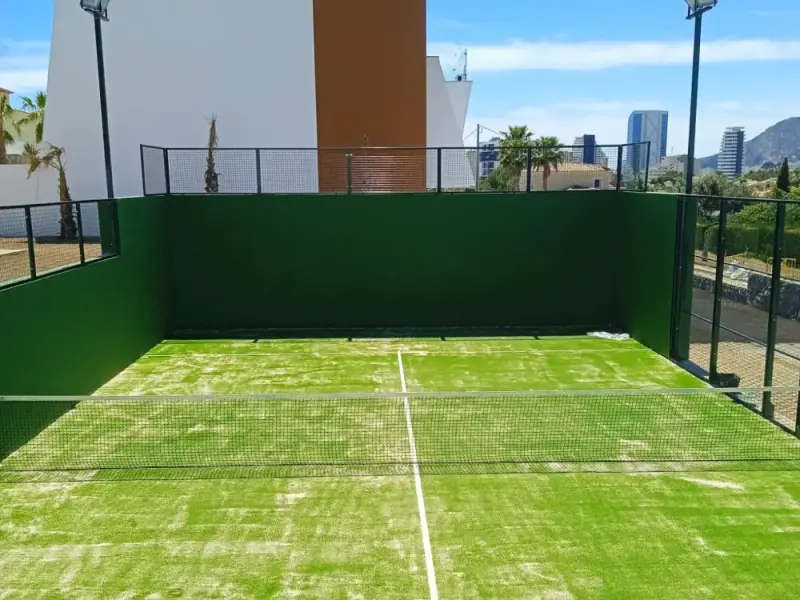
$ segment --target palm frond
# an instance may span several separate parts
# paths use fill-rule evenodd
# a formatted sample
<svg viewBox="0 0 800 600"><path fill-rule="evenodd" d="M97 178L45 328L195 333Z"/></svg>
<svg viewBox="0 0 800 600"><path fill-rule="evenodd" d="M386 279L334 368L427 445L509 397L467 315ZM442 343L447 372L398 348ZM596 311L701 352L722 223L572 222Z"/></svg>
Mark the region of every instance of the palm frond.
<svg viewBox="0 0 800 600"><path fill-rule="evenodd" d="M36 146L30 143L26 143L22 154L24 162L28 165L27 177L30 178L42 165L41 154L40 156L39 150Z"/></svg>
<svg viewBox="0 0 800 600"><path fill-rule="evenodd" d="M14 143L15 139L11 132L5 129L2 131L3 139L5 145L10 145Z"/></svg>
<svg viewBox="0 0 800 600"><path fill-rule="evenodd" d="M33 101L30 97L26 96L21 96L22 108L23 111L35 111L36 107Z"/></svg>

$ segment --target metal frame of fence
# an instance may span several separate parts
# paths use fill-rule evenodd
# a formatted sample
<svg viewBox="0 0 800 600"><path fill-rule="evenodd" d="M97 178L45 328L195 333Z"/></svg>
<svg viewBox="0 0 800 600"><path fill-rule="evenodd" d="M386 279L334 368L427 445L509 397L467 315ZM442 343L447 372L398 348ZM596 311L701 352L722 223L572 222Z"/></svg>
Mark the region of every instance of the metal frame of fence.
<svg viewBox="0 0 800 600"><path fill-rule="evenodd" d="M121 252L119 228L119 216L117 199L97 199L89 200L21 205L0 206L0 233L2 234L5 216L19 211L24 215L24 236L10 236L14 238L24 237L27 250L28 275L24 277L16 277L5 282L0 271L0 291L51 275L71 270L119 256ZM78 250L78 261L49 268L45 272L39 269L36 250L37 238L54 236L37 236L34 227L33 211L50 208L59 209L59 220L47 224L52 228L56 222L61 228L61 211L66 203L69 207L76 224L76 240L63 240L63 243L76 245ZM101 247L101 255L94 258L87 256L87 238L92 236L85 236L85 207L96 206L98 212L97 219L98 233L96 237ZM103 235L104 206L110 211L107 215L111 218L109 236ZM0 235L0 243L6 236Z"/></svg>
<svg viewBox="0 0 800 600"><path fill-rule="evenodd" d="M523 146L509 151L517 153L521 168L511 189L481 189L481 163L499 162L504 150L500 148L439 147L285 148L218 148L213 151L218 165L221 157L233 154L234 160L228 166L246 172L242 178L228 178L228 189L218 192L226 194L320 193L319 187L313 191L319 160L338 161L341 185L335 189L321 192L341 194L410 192L414 193L493 192L536 192L534 180L540 171L536 166L536 146ZM191 195L207 193L203 189L205 170L200 166L208 156L208 148L188 147L168 148L142 144L140 150L143 195ZM582 164L594 167L608 175L608 186L602 187L605 176L595 180L594 185L576 185L567 189L601 189L621 191L627 178L635 182L639 191L647 191L650 167L650 141L633 144L603 145L591 146L594 162L585 162L584 146L562 145L557 151L576 160L564 160L563 164ZM289 177L277 191L264 171L270 155L281 156L280 166L289 171ZM414 189L391 179L409 177L409 170L424 168L425 185L413 185ZM372 191L367 184L359 186L356 174L385 180ZM630 166L630 151L646 149L645 155L636 161L637 171ZM294 177L310 176L305 182L292 180L291 169L302 169ZM410 157L419 163L412 169L402 163ZM188 157L199 164L191 166L180 163ZM481 159L489 151L495 157L487 162ZM560 171L554 167L548 177ZM179 184L192 181L190 186ZM378 164L369 165L370 160Z"/></svg>
<svg viewBox="0 0 800 600"><path fill-rule="evenodd" d="M797 304L793 297L800 298L800 281L786 277L784 273L786 218L787 208L800 202L760 198L709 197L696 195L679 195L676 229L675 260L671 326L671 358L707 378L715 386L730 387L732 379L738 383L739 373L721 373L721 335L726 334L759 355L763 352L763 370L758 358L756 368L763 378L758 384L767 389L775 385L776 360L780 359L790 365L787 370L795 379L794 386L800 378L800 335L789 333L789 348L779 346L779 325L800 327L800 308L788 308L787 303ZM761 226L741 224L737 227L769 234L760 253L757 248L751 262L765 265L763 270L748 264L747 251L733 260L731 234L736 228L730 224L733 216L745 206L753 204L775 205L774 222ZM707 366L695 364L690 357L694 321L710 327L710 345ZM707 261L712 253L713 279L706 277L707 288L698 287L697 261ZM711 315L701 313L694 302L699 289L706 295L711 294ZM763 400L763 416L775 422L775 407L772 402L771 393L766 391ZM706 203L705 213L712 215L704 230L697 225L698 209L702 201ZM746 285L741 285L741 299L732 300L738 282L730 282L732 276L744 274L747 278ZM736 312L747 313L738 324L725 323L723 306L737 319ZM698 258L698 230L703 232L703 250ZM793 335L797 336L797 354L792 351ZM762 329L756 333L745 333L742 329ZM728 365L737 363L735 357L728 356ZM757 285L751 286L751 277L758 277ZM759 303L747 306L755 298Z"/></svg>

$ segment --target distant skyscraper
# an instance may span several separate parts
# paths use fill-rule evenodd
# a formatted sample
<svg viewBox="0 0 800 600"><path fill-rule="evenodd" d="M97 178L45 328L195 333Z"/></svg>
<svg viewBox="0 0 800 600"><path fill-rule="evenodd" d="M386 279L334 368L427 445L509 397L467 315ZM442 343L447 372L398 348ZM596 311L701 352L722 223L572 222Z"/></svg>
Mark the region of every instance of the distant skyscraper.
<svg viewBox="0 0 800 600"><path fill-rule="evenodd" d="M668 133L668 111L635 111L630 115L628 127L628 144L639 144L650 141L650 150L649 165L657 165L666 157ZM644 171L647 163L644 146L628 147L627 154L627 165L636 173Z"/></svg>
<svg viewBox="0 0 800 600"><path fill-rule="evenodd" d="M720 153L718 161L718 169L728 177L732 179L741 176L743 171L744 155L745 131L745 127L729 127L724 131L720 147Z"/></svg>
<svg viewBox="0 0 800 600"><path fill-rule="evenodd" d="M481 177L486 177L492 173L495 169L499 167L499 149L502 138L498 137L494 137L489 140L480 143L479 164L479 172Z"/></svg>
<svg viewBox="0 0 800 600"><path fill-rule="evenodd" d="M573 162L588 164L597 164L597 151L596 136L592 134L586 134L575 138L573 152Z"/></svg>

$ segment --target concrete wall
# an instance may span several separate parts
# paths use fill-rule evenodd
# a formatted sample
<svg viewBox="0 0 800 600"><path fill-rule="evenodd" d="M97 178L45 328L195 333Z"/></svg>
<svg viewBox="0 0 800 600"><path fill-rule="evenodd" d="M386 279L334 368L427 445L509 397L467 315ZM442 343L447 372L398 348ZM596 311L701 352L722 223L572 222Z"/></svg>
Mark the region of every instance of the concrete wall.
<svg viewBox="0 0 800 600"><path fill-rule="evenodd" d="M50 237L59 234L60 215L58 206L35 206L44 204L59 202L58 187L58 179L56 171L51 169L40 171L27 179L27 165L2 165L0 169L0 237L25 237L26 231L23 210L2 210L3 206L32 205L32 216L33 232L35 237ZM99 236L99 218L96 205L90 204L82 206L84 236ZM68 166L68 183L70 183L71 171Z"/></svg>
<svg viewBox="0 0 800 600"><path fill-rule="evenodd" d="M110 3L110 22L104 28L112 152L117 196L137 195L142 192L139 145L145 143L172 147L206 145L209 116L218 114L220 145L230 147L312 148L317 146L314 53L313 0L238 0L234 6L217 0L169 0L167 10L162 0ZM77 199L105 197L105 188L97 77L92 19L80 9L78 0L56 0L48 87L49 105L44 139L65 147L71 162L72 191Z"/></svg>
<svg viewBox="0 0 800 600"><path fill-rule="evenodd" d="M27 177L28 165L0 165L0 207L4 206L58 202L57 176L55 170L46 170L35 173L29 180Z"/></svg>

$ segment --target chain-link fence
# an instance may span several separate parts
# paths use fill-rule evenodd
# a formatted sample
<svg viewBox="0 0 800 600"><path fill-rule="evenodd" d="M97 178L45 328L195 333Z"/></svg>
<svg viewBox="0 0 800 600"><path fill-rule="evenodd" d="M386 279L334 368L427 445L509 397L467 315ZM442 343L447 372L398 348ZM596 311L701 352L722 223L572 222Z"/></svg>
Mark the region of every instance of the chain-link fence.
<svg viewBox="0 0 800 600"><path fill-rule="evenodd" d="M690 359L712 383L723 386L738 385L748 387L797 386L800 378L800 272L796 269L800 256L800 239L794 219L800 212L800 203L766 199L681 196L679 200L676 293L674 311L673 358ZM764 404L765 415L781 422L796 420L796 405L782 406L774 402Z"/></svg>
<svg viewBox="0 0 800 600"><path fill-rule="evenodd" d="M222 193L228 194L347 193L438 192L530 192L590 189L599 190L646 190L649 170L649 144L578 146L542 146L534 143L493 149L457 147L445 148L389 148L367 147L348 149L224 149L141 147L142 182L145 195Z"/></svg>
<svg viewBox="0 0 800 600"><path fill-rule="evenodd" d="M119 254L117 208L116 200L94 200L88 201L0 207L0 288L32 280L54 272L82 265Z"/></svg>

